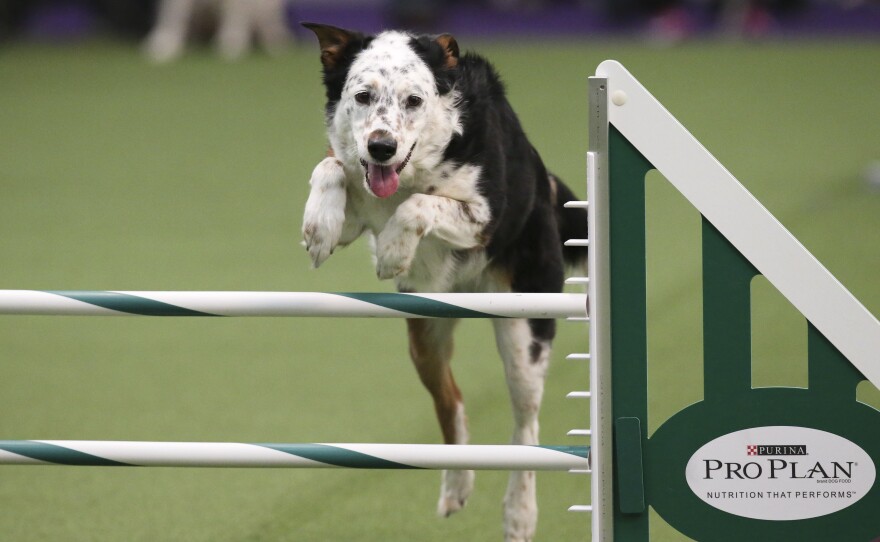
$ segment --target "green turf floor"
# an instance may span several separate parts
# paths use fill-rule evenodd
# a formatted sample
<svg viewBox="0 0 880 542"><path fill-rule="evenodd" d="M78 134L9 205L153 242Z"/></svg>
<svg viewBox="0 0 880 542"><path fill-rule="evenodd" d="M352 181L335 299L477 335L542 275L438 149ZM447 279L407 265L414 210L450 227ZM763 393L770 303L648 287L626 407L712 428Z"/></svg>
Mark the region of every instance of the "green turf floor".
<svg viewBox="0 0 880 542"><path fill-rule="evenodd" d="M71 48L17 45L0 50L0 288L27 289L390 291L390 284L376 282L364 241L334 255L319 271L311 271L298 234L309 174L325 150L317 51L311 43L276 59L257 57L232 65L199 51L168 67L145 64L133 46L97 43ZM193 319L2 317L0 321L0 439L93 439L297 442L436 442L439 437L430 402L409 365L402 322L389 320ZM701 42L663 51L623 42L475 43L460 38L463 49L476 45L496 62L529 135L552 169L583 195L586 139L586 78L604 58L620 59L874 314L880 314L880 189L870 190L861 173L880 153L880 45L865 43L813 42L746 44ZM14 541L277 541L500 540L500 505L506 474L481 472L467 510L445 521L433 515L440 475L420 472L1 467L0 477L0 539ZM651 346L652 428L683 405L700 398L699 342L692 325L700 308L694 214L657 175L649 188ZM461 324L454 368L466 399L474 443L506 443L512 426L502 372L486 321ZM587 407L563 396L587 385L587 368L563 357L586 346L583 324L562 323L548 382L541 428L544 443L579 443L564 432L585 425ZM755 339L762 362L757 383L794 386L803 381L803 366L785 351L799 340L802 326L770 288L761 289L771 312ZM587 540L588 517L564 511L571 504L588 502L588 478L559 473L539 474L540 541Z"/></svg>

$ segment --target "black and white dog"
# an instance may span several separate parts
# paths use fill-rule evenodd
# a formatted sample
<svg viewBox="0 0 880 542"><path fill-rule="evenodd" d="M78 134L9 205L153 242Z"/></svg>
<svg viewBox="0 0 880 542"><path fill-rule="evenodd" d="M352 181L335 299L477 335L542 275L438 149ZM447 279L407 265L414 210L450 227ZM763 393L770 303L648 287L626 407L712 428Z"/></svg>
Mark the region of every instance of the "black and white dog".
<svg viewBox="0 0 880 542"><path fill-rule="evenodd" d="M512 110L498 75L486 59L471 53L460 55L456 40L451 35L425 36L391 30L372 36L324 25L305 23L319 39L326 95L326 122L330 145L328 155L313 170L302 230L306 248L316 268L337 249L367 233L372 241L377 275L381 279L393 279L402 292L560 292L563 285L564 263L582 263L586 249L563 248L562 239L586 237L586 213L582 210L563 210L563 202L575 199L571 191L547 171ZM515 423L513 444L538 444L538 417L555 325L553 320L496 319L493 324L511 396ZM407 321L410 353L422 382L432 395L444 440L448 444L465 444L469 439L462 397L450 370L455 319L412 319ZM504 502L505 540L531 541L537 524L534 472L512 472ZM445 471L437 513L446 517L463 507L473 488L473 471Z"/></svg>

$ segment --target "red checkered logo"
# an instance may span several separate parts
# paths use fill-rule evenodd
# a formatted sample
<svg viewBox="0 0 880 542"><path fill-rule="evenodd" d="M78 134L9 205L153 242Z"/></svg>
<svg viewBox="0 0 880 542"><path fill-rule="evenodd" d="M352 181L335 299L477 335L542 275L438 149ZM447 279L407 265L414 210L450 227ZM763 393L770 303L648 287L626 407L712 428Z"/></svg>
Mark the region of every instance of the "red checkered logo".
<svg viewBox="0 0 880 542"><path fill-rule="evenodd" d="M747 455L751 456L755 456L758 455L757 446L758 445L747 445Z"/></svg>

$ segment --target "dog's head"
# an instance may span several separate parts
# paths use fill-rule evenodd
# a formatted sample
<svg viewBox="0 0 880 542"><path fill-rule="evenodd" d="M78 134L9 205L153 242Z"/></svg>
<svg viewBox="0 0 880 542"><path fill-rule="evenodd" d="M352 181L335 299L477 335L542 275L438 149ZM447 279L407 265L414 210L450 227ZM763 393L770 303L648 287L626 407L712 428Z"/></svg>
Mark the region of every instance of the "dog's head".
<svg viewBox="0 0 880 542"><path fill-rule="evenodd" d="M423 36L393 31L371 36L326 25L303 23L318 36L327 97L326 119L331 146L336 156L349 168L363 168L365 189L379 198L387 198L412 180L414 170L433 168L442 158L443 151L454 134L461 132L454 83L459 60L459 47L451 35Z"/></svg>

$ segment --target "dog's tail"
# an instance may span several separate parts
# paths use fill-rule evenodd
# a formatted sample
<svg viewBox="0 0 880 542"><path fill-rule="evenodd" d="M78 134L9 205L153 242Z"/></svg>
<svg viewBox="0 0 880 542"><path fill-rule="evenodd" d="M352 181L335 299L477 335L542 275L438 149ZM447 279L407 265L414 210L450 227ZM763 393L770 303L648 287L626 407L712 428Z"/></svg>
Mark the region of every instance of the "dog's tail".
<svg viewBox="0 0 880 542"><path fill-rule="evenodd" d="M549 174L549 180L555 196L555 212L559 229L560 239L564 242L570 239L588 239L588 219L587 210L582 208L564 208L566 202L580 200L569 188L553 174ZM588 248L577 246L563 246L563 257L566 264L577 268L586 272Z"/></svg>

